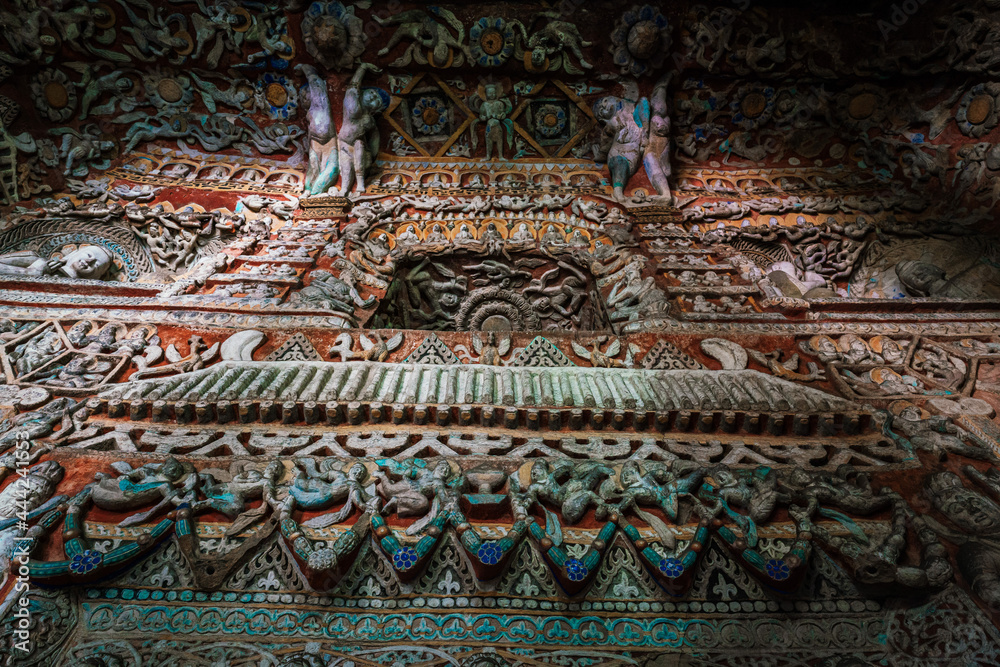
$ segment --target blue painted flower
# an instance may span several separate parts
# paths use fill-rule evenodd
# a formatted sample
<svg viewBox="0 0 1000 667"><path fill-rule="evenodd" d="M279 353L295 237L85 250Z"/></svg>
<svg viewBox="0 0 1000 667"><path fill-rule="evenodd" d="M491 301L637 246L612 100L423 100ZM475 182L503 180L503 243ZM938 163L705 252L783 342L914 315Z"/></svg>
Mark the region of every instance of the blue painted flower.
<svg viewBox="0 0 1000 667"><path fill-rule="evenodd" d="M257 81L258 97L262 102L261 106L266 109L270 117L274 119L288 119L295 116L298 104L298 95L292 82L285 76L271 72L265 72L261 78Z"/></svg>
<svg viewBox="0 0 1000 667"><path fill-rule="evenodd" d="M80 575L88 573L98 567L102 563L103 555L99 552L86 550L80 553L74 554L69 565L71 571L76 574Z"/></svg>
<svg viewBox="0 0 1000 667"><path fill-rule="evenodd" d="M418 559L416 551L411 547L402 547L393 553L393 562L395 567L399 570L407 570L414 566Z"/></svg>
<svg viewBox="0 0 1000 667"><path fill-rule="evenodd" d="M481 544L477 552L477 556L481 562L487 565L495 565L500 561L504 554L503 550L498 546L496 542L489 541Z"/></svg>
<svg viewBox="0 0 1000 667"><path fill-rule="evenodd" d="M502 18L496 17L481 17L472 27L469 32L471 53L478 65L486 67L493 67L501 65L507 61L514 51L515 39L514 28Z"/></svg>
<svg viewBox="0 0 1000 667"><path fill-rule="evenodd" d="M568 578L572 581L582 581L588 574L588 568L578 559L571 558L566 561L565 566Z"/></svg>
<svg viewBox="0 0 1000 667"><path fill-rule="evenodd" d="M434 135L441 134L445 129L449 115L447 106L437 97L425 96L419 98L414 104L411 111L413 126L418 133L425 135Z"/></svg>
<svg viewBox="0 0 1000 667"><path fill-rule="evenodd" d="M672 579L681 576L684 571L684 565L679 559L672 557L666 557L659 560L658 568L665 576Z"/></svg>
<svg viewBox="0 0 1000 667"><path fill-rule="evenodd" d="M766 570L768 575L773 579L780 581L790 578L790 568L783 559L769 559L766 564Z"/></svg>
<svg viewBox="0 0 1000 667"><path fill-rule="evenodd" d="M567 123L567 115L563 107L553 104L545 104L539 108L535 115L535 128L539 135L546 138L555 137L559 135L565 130Z"/></svg>

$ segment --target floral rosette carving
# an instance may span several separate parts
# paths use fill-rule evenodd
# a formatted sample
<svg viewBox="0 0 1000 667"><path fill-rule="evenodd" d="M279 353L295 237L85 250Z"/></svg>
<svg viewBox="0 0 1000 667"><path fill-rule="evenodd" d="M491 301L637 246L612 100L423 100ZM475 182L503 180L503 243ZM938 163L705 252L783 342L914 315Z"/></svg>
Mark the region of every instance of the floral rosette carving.
<svg viewBox="0 0 1000 667"><path fill-rule="evenodd" d="M513 26L502 18L496 17L484 17L477 20L469 31L470 47L471 53L477 64L486 67L495 67L504 64L514 52L515 46L515 34Z"/></svg>
<svg viewBox="0 0 1000 667"><path fill-rule="evenodd" d="M641 76L661 67L665 59L671 44L670 30L668 22L658 9L650 5L636 6L625 12L616 24L611 34L613 59L623 75Z"/></svg>

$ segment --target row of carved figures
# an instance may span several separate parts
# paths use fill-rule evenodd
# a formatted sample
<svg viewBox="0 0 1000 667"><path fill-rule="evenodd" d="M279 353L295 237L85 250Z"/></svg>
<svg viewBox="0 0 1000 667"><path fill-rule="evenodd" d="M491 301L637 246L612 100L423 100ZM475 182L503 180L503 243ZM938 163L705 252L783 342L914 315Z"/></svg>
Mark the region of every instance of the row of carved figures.
<svg viewBox="0 0 1000 667"><path fill-rule="evenodd" d="M226 553L203 553L198 545L196 516L211 510L228 516L227 537L253 546L277 528L314 584L328 589L370 533L402 582L416 577L446 530L455 530L479 580L488 581L501 575L520 540L531 537L568 596L578 595L587 587L615 533L623 532L656 582L674 594L683 594L711 535L727 546L745 569L769 588L791 592L802 580L815 540L839 557L859 583L883 593L941 588L952 579L952 566L940 536L962 545L957 562L979 596L991 603L1000 602L1000 581L994 564L1000 556L993 542L1000 519L1000 477L993 468L984 473L967 466L964 472L980 490L971 490L951 471L927 475L923 493L953 528L918 513L894 490L874 487L866 476L844 465L833 474L758 469L751 471L693 464L630 461L614 467L602 463L540 460L515 471L487 464L464 470L447 461L310 459L234 462L228 473L200 471L187 462L172 458L134 468L121 462L71 496L55 495L64 470L53 460L35 465L28 477L7 487L0 497L0 525L14 549L29 540L36 555L44 537L63 523L64 560L30 560L31 577L40 583L59 585L87 583L143 560L162 539L176 534L186 557L203 565L233 563ZM90 505L126 516L120 526L143 526L139 538L104 553L93 548L83 529ZM759 530L785 512L793 524L782 557L765 557L759 549ZM566 541L564 524L575 524L589 515L590 543L575 547ZM485 539L473 521L506 517L511 523L504 537ZM17 521L14 494L28 492L30 529ZM913 537L919 546L920 560L912 564L904 554ZM312 536L334 525L334 540L325 542ZM386 516L414 519L406 528ZM200 577L220 583L211 567ZM3 463L11 470L17 463L8 456Z"/></svg>

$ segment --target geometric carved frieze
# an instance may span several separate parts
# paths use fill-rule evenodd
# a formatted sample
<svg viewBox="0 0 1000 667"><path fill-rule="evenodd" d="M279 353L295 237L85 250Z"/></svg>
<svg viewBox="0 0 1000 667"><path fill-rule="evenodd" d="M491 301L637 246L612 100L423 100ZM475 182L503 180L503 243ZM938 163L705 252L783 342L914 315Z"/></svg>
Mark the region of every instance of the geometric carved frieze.
<svg viewBox="0 0 1000 667"><path fill-rule="evenodd" d="M911 454L897 444L875 433L846 439L815 437L780 438L719 433L702 436L675 434L670 438L649 434L614 434L584 430L569 434L536 432L521 429L498 434L471 433L459 430L417 430L388 425L381 427L340 425L335 433L308 426L268 429L260 425L222 427L210 424L173 427L166 425L146 430L134 440L115 428L121 423L92 418L88 423L101 431L101 435L69 436L67 447L76 450L129 452L197 459L227 460L233 457L280 456L325 456L405 459L416 455L425 458L459 456L537 458L581 458L612 462L629 460L670 461L675 459L749 469L764 466L773 468L796 467L807 470L833 471L846 463L857 469L894 469L918 466Z"/></svg>
<svg viewBox="0 0 1000 667"><path fill-rule="evenodd" d="M0 299L7 318L42 320L51 318L74 321L86 318L105 320L111 319L128 323L175 324L181 325L270 329L339 328L342 318L330 315L310 315L287 312L276 314L225 312L200 312L196 310L159 310L142 308L171 302L135 297L72 295L58 295L42 292L0 290ZM859 335L953 335L972 336L1000 334L1000 312L980 312L921 313L921 321L913 321L912 315L883 313L875 317L851 315L859 321L847 325ZM822 317L817 321L790 321L782 317L766 322L690 321L664 320L657 332L675 335L747 335L784 336L841 335L845 330L845 323L839 318ZM22 277L5 275L4 280L27 281ZM166 285L153 285L152 293L164 289ZM145 289L147 285L136 285L133 289Z"/></svg>
<svg viewBox="0 0 1000 667"><path fill-rule="evenodd" d="M911 608L897 609L858 597L845 598L827 593L812 600L777 600L765 593L737 599L729 592L737 587L724 561L704 570L709 592L686 600L655 598L641 601L613 596L601 601L562 602L549 600L530 578L515 580L527 594L500 602L495 596L448 595L441 591L405 595L406 608L388 596L359 610L365 596L316 595L301 591L236 592L236 603L164 602L136 597L149 593L147 588L88 589L87 602L58 602L68 619L79 619L79 635L63 661L46 664L72 665L97 654L112 664L147 664L179 655L198 665L221 659L233 664L251 657L258 664L278 665L289 656L302 659L294 664L333 664L357 661L357 646L364 642L365 657L377 664L405 654L413 667L437 667L444 655L462 665L556 664L570 654L580 659L572 665L599 664L614 667L657 664L673 656L677 664L746 665L749 654L757 664L884 665L939 664L940 648L911 640L929 632L953 649L947 653L961 664L995 664L1000 636L965 593L953 586ZM375 572L364 569L358 585L366 591L384 590ZM175 629L171 643L144 641L141 635ZM629 579L618 572L609 589L630 592ZM471 616L457 612L450 604L471 605L474 598L478 612ZM818 589L833 592L838 577L818 581ZM816 629L833 625L837 634L819 634ZM735 634L743 638L738 645L724 639ZM448 583L447 569L435 583ZM491 638L490 646L482 645L483 632ZM699 662L688 662L691 652L699 655ZM49 600L36 599L41 608Z"/></svg>
<svg viewBox="0 0 1000 667"><path fill-rule="evenodd" d="M79 655L138 656L145 665L151 656L183 655L252 656L263 664L277 664L283 654L346 661L356 657L356 642L366 642L366 657L392 656L406 653L416 667L441 665L441 651L428 647L447 641L450 657L482 658L483 662L458 664L514 665L530 655L545 665L569 652L586 657L589 664L634 666L636 658L659 661L665 656L696 652L716 665L743 665L748 652L764 664L883 664L902 667L937 654L932 648L907 641L933 628L931 618L943 616L950 625L937 627L935 637L956 641L949 655L963 658L962 664L992 664L996 659L1000 633L983 619L968 596L953 586L906 613L855 595L847 598L833 593L843 576L818 581L818 588L827 592L804 602L777 600L763 592L733 599L732 561L722 560L704 570L710 591L687 600L673 600L663 595L626 597L633 587L639 593L629 568L617 567L603 600L563 601L548 599L530 579L516 580L523 592L517 596L476 595L449 593L456 580L444 568L431 592L415 592L380 600L377 607L358 608L365 597L311 594L307 591L264 588L257 592L236 591L236 603L194 604L194 600L169 605L137 595L143 588L93 588L78 606L80 619ZM153 646L132 635L137 632L155 633L174 631L172 646ZM758 630L735 646L723 638L739 631ZM367 569L362 572L371 590L379 590L378 579ZM481 610L474 616L457 613L452 604ZM839 632L817 636L817 628L832 624ZM483 649L482 632L488 632L496 647ZM825 569L838 570L825 554L816 558L830 563ZM784 607L802 610L789 615Z"/></svg>

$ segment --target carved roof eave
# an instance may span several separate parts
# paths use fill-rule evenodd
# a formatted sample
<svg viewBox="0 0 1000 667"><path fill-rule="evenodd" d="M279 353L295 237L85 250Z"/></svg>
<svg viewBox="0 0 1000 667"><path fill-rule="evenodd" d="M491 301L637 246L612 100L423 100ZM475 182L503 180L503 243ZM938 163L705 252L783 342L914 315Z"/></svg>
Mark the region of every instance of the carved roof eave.
<svg viewBox="0 0 1000 667"><path fill-rule="evenodd" d="M838 432L855 433L871 426L868 411L847 399L751 370L734 371L516 367L465 365L390 364L365 361L335 362L251 362L229 361L191 373L138 381L108 389L99 395L98 403L110 416L153 421L325 423L403 423L522 428L601 427L649 430L756 432L833 435Z"/></svg>

